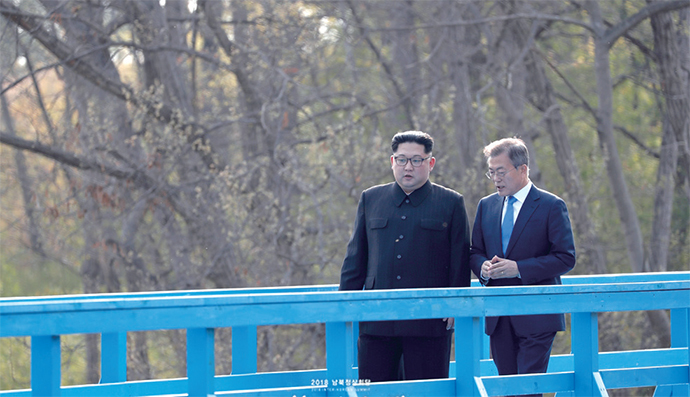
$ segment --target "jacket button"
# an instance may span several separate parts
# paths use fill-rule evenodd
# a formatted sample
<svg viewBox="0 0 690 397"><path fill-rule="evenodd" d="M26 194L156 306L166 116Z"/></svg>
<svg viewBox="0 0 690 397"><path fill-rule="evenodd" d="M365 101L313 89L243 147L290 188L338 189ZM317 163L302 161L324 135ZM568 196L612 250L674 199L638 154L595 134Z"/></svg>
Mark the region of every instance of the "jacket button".
<svg viewBox="0 0 690 397"><path fill-rule="evenodd" d="M403 220L405 220L407 218L404 214L401 218Z"/></svg>
<svg viewBox="0 0 690 397"><path fill-rule="evenodd" d="M403 239L405 237L403 235L399 235L399 239Z"/></svg>
<svg viewBox="0 0 690 397"><path fill-rule="evenodd" d="M401 255L397 255L397 259L401 259L402 256Z"/></svg>
<svg viewBox="0 0 690 397"><path fill-rule="evenodd" d="M396 278L398 279L396 280L400 280L401 278L401 277L399 274Z"/></svg>

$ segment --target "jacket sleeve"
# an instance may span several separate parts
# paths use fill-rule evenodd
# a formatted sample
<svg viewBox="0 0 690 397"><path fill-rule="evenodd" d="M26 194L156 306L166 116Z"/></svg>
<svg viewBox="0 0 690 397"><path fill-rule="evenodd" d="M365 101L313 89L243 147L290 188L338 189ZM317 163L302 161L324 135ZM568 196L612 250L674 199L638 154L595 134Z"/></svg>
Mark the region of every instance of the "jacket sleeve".
<svg viewBox="0 0 690 397"><path fill-rule="evenodd" d="M483 207L483 200L479 202L476 213L472 233L472 241L470 249L470 265L473 272L482 283L481 274L481 267L484 262L488 260L482 225Z"/></svg>
<svg viewBox="0 0 690 397"><path fill-rule="evenodd" d="M568 272L574 268L576 259L573 234L566 204L563 200L558 199L549 207L548 219L546 223L549 250L542 255L517 261L523 284L536 284L544 280L552 279Z"/></svg>
<svg viewBox="0 0 690 397"><path fill-rule="evenodd" d="M363 289L367 273L368 255L368 244L366 227L365 204L365 192L363 192L360 197L358 206L352 235L348 243L346 253L341 270L339 290L359 290Z"/></svg>
<svg viewBox="0 0 690 397"><path fill-rule="evenodd" d="M464 198L461 195L456 202L453 213L451 236L451 253L450 274L452 287L469 287L471 282L470 271L470 234L469 223L464 202Z"/></svg>

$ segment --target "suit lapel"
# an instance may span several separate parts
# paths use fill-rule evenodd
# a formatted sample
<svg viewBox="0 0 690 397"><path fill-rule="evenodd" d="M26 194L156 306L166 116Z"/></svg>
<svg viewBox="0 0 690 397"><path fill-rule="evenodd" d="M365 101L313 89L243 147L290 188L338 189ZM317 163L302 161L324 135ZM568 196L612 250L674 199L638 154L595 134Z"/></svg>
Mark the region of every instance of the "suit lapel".
<svg viewBox="0 0 690 397"><path fill-rule="evenodd" d="M528 221L538 206L539 194L538 189L533 185L521 208L515 223L508 246L506 252L506 257L508 257L514 246L517 240L523 231Z"/></svg>

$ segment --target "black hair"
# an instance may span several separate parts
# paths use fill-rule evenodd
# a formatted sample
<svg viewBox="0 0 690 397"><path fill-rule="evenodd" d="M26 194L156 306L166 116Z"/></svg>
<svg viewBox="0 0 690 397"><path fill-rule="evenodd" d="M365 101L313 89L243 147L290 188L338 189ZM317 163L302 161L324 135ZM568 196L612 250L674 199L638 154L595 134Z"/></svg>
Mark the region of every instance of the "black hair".
<svg viewBox="0 0 690 397"><path fill-rule="evenodd" d="M392 140L391 146L393 153L396 153L398 148L399 144L407 142L412 142L417 143L424 146L424 152L428 154L433 150L434 141L432 137L428 134L420 131L406 131L395 134Z"/></svg>

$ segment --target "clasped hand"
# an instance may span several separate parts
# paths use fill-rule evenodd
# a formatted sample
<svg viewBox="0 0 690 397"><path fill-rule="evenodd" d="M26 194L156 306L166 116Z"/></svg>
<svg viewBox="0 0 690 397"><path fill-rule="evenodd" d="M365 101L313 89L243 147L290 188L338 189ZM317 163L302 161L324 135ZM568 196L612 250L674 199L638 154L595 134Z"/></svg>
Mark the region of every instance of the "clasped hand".
<svg viewBox="0 0 690 397"><path fill-rule="evenodd" d="M484 279L492 279L513 278L519 276L519 271L516 262L511 260L495 256L490 260L484 261L482 265L481 272Z"/></svg>

